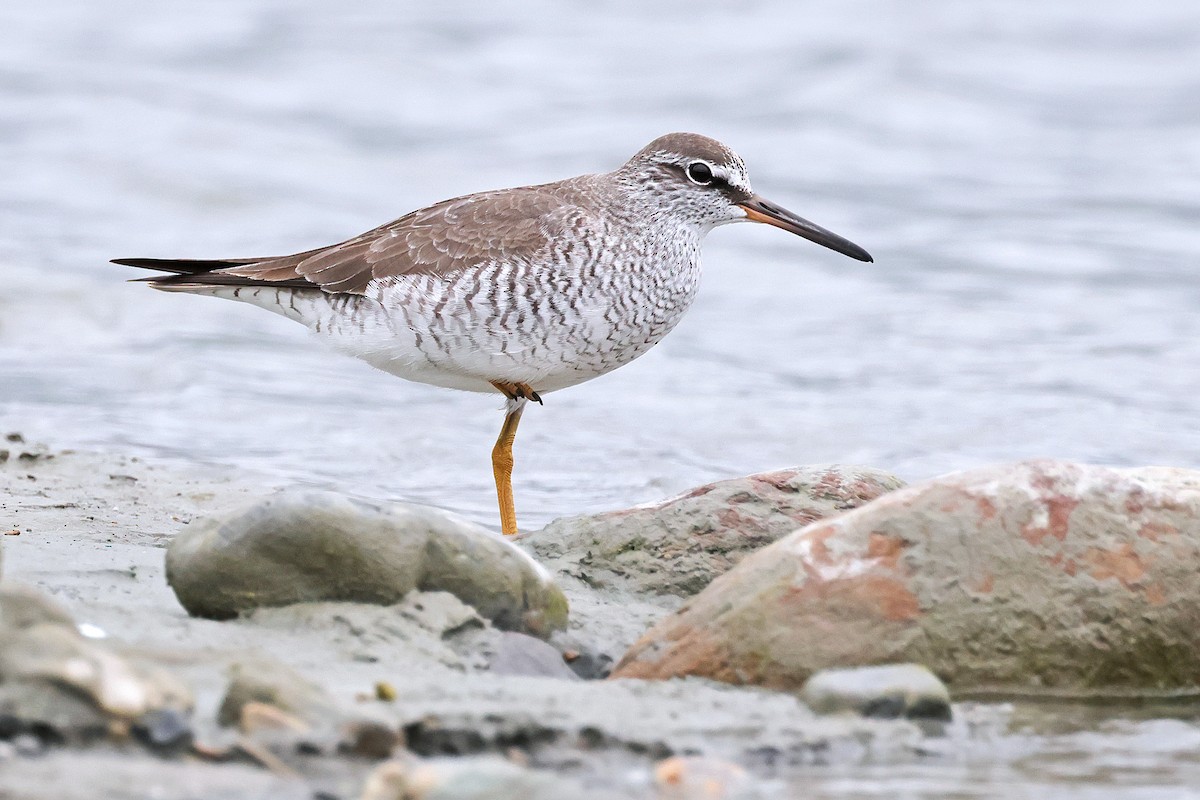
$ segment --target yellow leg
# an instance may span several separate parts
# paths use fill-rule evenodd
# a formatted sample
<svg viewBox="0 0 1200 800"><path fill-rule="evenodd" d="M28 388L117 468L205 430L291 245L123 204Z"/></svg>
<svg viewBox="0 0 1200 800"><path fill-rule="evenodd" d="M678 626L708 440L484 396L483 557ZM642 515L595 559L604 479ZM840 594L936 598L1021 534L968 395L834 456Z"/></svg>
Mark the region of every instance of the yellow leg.
<svg viewBox="0 0 1200 800"><path fill-rule="evenodd" d="M506 537L516 535L518 531L511 482L513 459L512 448L520 418L526 403L524 399L518 399L514 402L510 402L510 408L506 416L500 433L492 452L493 467L500 512L502 532Z"/></svg>

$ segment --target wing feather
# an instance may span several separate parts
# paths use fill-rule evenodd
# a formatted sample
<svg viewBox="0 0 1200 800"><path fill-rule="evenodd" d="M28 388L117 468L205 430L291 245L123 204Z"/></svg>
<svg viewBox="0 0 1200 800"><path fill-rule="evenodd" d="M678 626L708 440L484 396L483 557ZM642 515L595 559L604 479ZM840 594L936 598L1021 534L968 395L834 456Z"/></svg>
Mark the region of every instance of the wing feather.
<svg viewBox="0 0 1200 800"><path fill-rule="evenodd" d="M417 274L445 275L481 264L506 259L528 259L553 246L553 240L568 228L581 225L588 213L547 186L480 193L445 201L412 213L342 243L296 255L234 265L187 277L194 282L203 282L207 278L226 282L242 278L255 283L287 283L294 286L300 280L329 293L364 294L373 281L399 276Z"/></svg>

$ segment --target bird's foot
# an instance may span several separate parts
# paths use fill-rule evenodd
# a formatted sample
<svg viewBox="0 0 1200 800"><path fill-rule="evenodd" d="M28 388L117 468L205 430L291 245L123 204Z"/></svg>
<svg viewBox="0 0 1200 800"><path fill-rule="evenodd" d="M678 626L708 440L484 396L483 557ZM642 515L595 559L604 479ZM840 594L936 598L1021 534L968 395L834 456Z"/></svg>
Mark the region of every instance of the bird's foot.
<svg viewBox="0 0 1200 800"><path fill-rule="evenodd" d="M542 400L538 393L531 388L528 384L522 383L513 383L497 381L491 381L492 385L509 399L513 400L521 398L543 404Z"/></svg>

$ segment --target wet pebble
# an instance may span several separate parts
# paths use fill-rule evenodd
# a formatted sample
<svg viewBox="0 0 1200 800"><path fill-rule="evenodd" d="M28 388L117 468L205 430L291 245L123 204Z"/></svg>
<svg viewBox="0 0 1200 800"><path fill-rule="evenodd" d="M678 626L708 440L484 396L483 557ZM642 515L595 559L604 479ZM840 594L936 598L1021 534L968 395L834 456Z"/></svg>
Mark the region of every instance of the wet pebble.
<svg viewBox="0 0 1200 800"><path fill-rule="evenodd" d="M242 660L232 664L229 669L230 680L218 711L217 722L224 726L240 725L245 732L247 724L254 728L288 727L274 724L265 718L271 713L281 714L308 726L339 720L343 715L342 710L326 691L283 663L271 658L261 656Z"/></svg>
<svg viewBox="0 0 1200 800"><path fill-rule="evenodd" d="M189 740L190 690L168 673L151 665L136 663L113 650L108 643L85 639L68 613L54 601L30 587L6 582L0 584L0 707L3 711L2 727L12 736L27 732L47 741L60 742L91 739L131 730L143 741L157 747L173 747Z"/></svg>
<svg viewBox="0 0 1200 800"><path fill-rule="evenodd" d="M896 664L844 669L822 670L807 680L801 691L801 699L814 711L821 714L852 712L868 717L891 719L898 718L921 719L948 721L951 717L950 695L945 685L929 669L917 664Z"/></svg>
<svg viewBox="0 0 1200 800"><path fill-rule="evenodd" d="M581 680L575 671L564 661L563 654L559 649L537 638L513 632L506 632L501 634L490 657L488 667L492 674L555 678L569 680Z"/></svg>

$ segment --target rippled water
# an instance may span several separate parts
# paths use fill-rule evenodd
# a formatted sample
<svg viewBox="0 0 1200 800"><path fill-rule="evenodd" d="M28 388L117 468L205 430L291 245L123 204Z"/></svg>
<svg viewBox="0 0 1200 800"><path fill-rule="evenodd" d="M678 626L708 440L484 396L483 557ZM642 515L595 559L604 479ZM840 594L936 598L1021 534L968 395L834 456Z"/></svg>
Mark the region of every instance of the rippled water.
<svg viewBox="0 0 1200 800"><path fill-rule="evenodd" d="M1178 2L764 2L352 3L233 0L163 3L50 0L0 6L0 425L60 445L135 450L248 466L373 494L425 501L495 522L488 454L500 421L496 399L408 384L322 350L297 325L247 306L157 292L123 282L133 271L106 264L114 256L236 256L293 252L341 239L445 196L613 168L652 137L677 128L712 134L740 150L761 193L868 247L878 263L863 265L761 225L719 229L709 238L702 296L678 330L650 355L614 374L550 398L522 423L515 487L522 523L531 528L559 515L629 505L714 478L798 463L862 461L914 479L987 462L1046 456L1112 463L1200 466L1200 4Z"/></svg>

